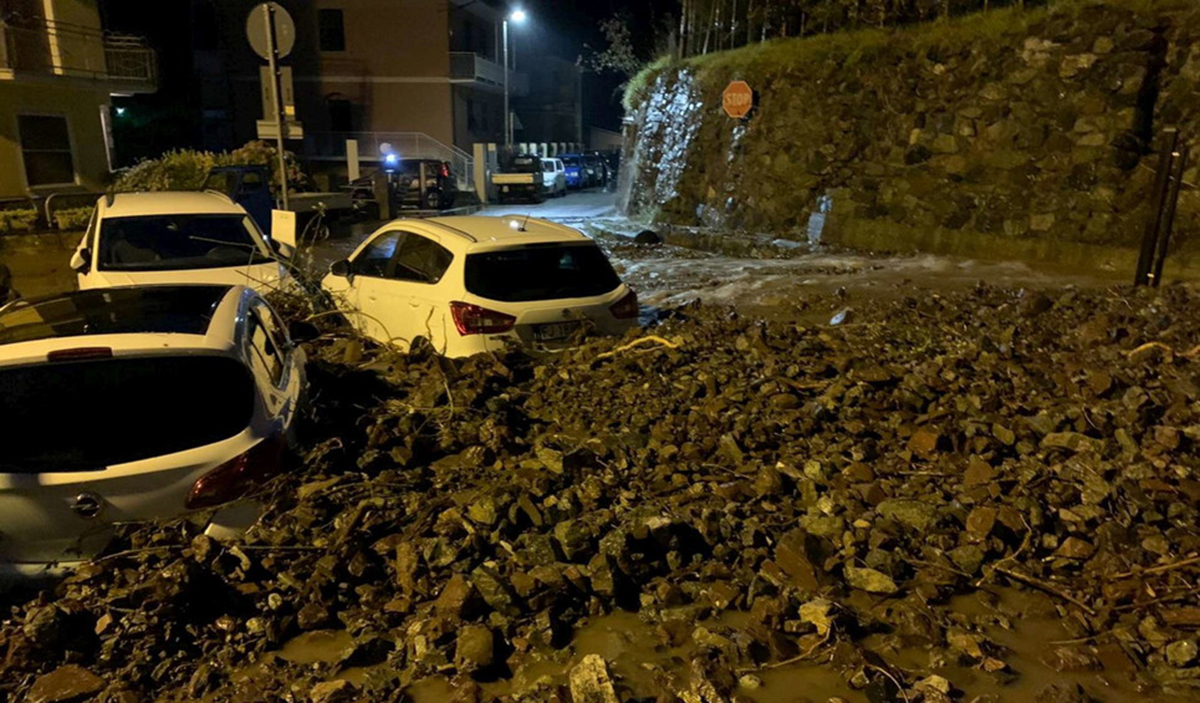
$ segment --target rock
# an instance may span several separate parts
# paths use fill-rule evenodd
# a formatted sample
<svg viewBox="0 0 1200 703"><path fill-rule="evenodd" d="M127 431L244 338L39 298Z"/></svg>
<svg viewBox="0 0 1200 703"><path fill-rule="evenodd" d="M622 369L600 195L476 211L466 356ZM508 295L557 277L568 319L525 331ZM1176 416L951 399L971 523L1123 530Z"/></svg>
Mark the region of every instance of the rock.
<svg viewBox="0 0 1200 703"><path fill-rule="evenodd" d="M753 691L757 690L762 687L763 683L762 679L752 674L745 674L740 677L738 681L738 686L744 690Z"/></svg>
<svg viewBox="0 0 1200 703"><path fill-rule="evenodd" d="M461 574L455 574L450 579L439 595L434 604L435 611L440 615L457 620L471 617L475 609L475 602L478 596L473 585Z"/></svg>
<svg viewBox="0 0 1200 703"><path fill-rule="evenodd" d="M302 630L311 630L320 629L330 624L332 618L330 612L323 604L315 600L307 603L303 606L297 614L297 626Z"/></svg>
<svg viewBox="0 0 1200 703"><path fill-rule="evenodd" d="M975 575L979 570L985 557L985 553L980 547L973 545L965 545L954 549L949 552L950 560L960 569L965 573L969 575Z"/></svg>
<svg viewBox="0 0 1200 703"><path fill-rule="evenodd" d="M607 667L605 660L597 654L588 654L576 665L569 671L569 687L572 703L620 703Z"/></svg>
<svg viewBox="0 0 1200 703"><path fill-rule="evenodd" d="M919 691L926 692L935 692L948 695L951 691L951 684L946 678L936 675L932 675L918 681L914 684L914 688Z"/></svg>
<svg viewBox="0 0 1200 703"><path fill-rule="evenodd" d="M583 522L576 520L565 520L555 525L554 534L567 560L572 561L586 561L590 556L592 535Z"/></svg>
<svg viewBox="0 0 1200 703"><path fill-rule="evenodd" d="M888 595L896 593L899 589L893 579L882 572L869 568L859 568L852 566L846 566L844 570L847 582L852 587L872 593Z"/></svg>
<svg viewBox="0 0 1200 703"><path fill-rule="evenodd" d="M901 523L919 532L925 532L937 519L937 512L933 506L917 500L901 499L888 499L876 506L876 511L884 517Z"/></svg>
<svg viewBox="0 0 1200 703"><path fill-rule="evenodd" d="M357 693L357 687L349 681L341 679L319 683L312 688L309 694L309 702L314 703L350 703L355 700Z"/></svg>
<svg viewBox="0 0 1200 703"><path fill-rule="evenodd" d="M833 620L831 613L832 603L824 599L816 599L801 605L798 612L799 617L802 622L810 623L816 627L817 634L823 636L830 631Z"/></svg>
<svg viewBox="0 0 1200 703"><path fill-rule="evenodd" d="M997 518L997 509L990 507L980 506L972 509L967 518L966 525L967 531L975 538L980 539L988 536L992 530Z"/></svg>
<svg viewBox="0 0 1200 703"><path fill-rule="evenodd" d="M456 642L455 655L455 662L460 671L469 673L492 666L494 658L494 635L488 627L480 625L467 625L459 630Z"/></svg>
<svg viewBox="0 0 1200 703"><path fill-rule="evenodd" d="M782 474L776 469L772 467L763 467L759 472L755 481L755 491L761 497L767 497L775 495L783 491L784 485Z"/></svg>
<svg viewBox="0 0 1200 703"><path fill-rule="evenodd" d="M72 664L61 666L50 673L37 678L25 699L29 703L72 703L89 699L106 687L106 681L85 668Z"/></svg>
<svg viewBox="0 0 1200 703"><path fill-rule="evenodd" d="M485 566L481 566L472 571L470 579L484 601L490 606L503 615L510 617L517 616L520 612L517 598L501 575L494 570Z"/></svg>
<svg viewBox="0 0 1200 703"><path fill-rule="evenodd" d="M1188 639L1175 641L1166 646L1165 653L1168 661L1172 666L1181 668L1189 666L1197 660L1198 652L1198 646L1195 639Z"/></svg>
<svg viewBox="0 0 1200 703"><path fill-rule="evenodd" d="M1087 451L1098 452L1103 449L1103 441L1091 438L1076 432L1051 432L1042 439L1042 447L1047 449L1058 448L1064 449L1074 452L1083 452Z"/></svg>
<svg viewBox="0 0 1200 703"><path fill-rule="evenodd" d="M940 434L924 428L920 428L913 434L908 443L907 448L915 454L924 458L928 458L936 453L940 438Z"/></svg>
<svg viewBox="0 0 1200 703"><path fill-rule="evenodd" d="M964 481L967 486L989 484L994 478L996 473L992 466L977 455L972 455L969 461L967 469L964 475Z"/></svg>
<svg viewBox="0 0 1200 703"><path fill-rule="evenodd" d="M1070 559L1087 559L1094 553L1095 549L1093 545L1085 540L1072 536L1065 539L1056 551L1053 556Z"/></svg>

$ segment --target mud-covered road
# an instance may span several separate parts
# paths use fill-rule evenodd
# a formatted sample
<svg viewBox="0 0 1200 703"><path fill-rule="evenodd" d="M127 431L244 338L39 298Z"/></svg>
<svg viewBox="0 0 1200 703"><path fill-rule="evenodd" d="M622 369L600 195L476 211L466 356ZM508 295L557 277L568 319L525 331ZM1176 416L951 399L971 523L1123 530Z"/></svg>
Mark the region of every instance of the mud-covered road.
<svg viewBox="0 0 1200 703"><path fill-rule="evenodd" d="M106 556L42 596L15 605L0 627L0 699L130 701L481 701L894 702L996 701L1062 703L1194 700L1200 681L1196 640L1200 562L1200 299L1188 288L1036 292L987 286L878 301L838 325L762 319L719 306L664 308L658 324L620 340L596 340L554 357L488 356L455 362L376 351L334 326L311 347L312 403L295 467L260 495L268 510L242 541L220 544L202 535L192 520L128 529ZM793 302L824 307L845 297L831 294Z"/></svg>

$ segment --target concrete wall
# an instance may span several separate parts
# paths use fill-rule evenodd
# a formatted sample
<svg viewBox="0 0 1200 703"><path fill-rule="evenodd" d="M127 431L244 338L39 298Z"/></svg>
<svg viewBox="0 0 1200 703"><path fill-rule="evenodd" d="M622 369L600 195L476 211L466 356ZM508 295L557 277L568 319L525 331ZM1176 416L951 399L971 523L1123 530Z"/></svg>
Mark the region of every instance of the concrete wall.
<svg viewBox="0 0 1200 703"><path fill-rule="evenodd" d="M623 204L632 213L664 222L769 232L804 239L811 214L828 209L827 240L881 250L927 249L973 255L1056 257L1062 252L1041 243L1130 247L1140 241L1155 162L1147 153L1165 126L1178 124L1194 137L1200 112L1200 11L1189 0L1163 0L1146 13L1144 3L1114 1L1059 4L1052 11L1001 11L889 33L870 31L770 43L652 70L635 86L623 173ZM721 109L722 90L734 79L747 80L756 91L756 108L747 121L732 120ZM1179 241L1200 239L1200 206L1194 188L1184 193L1178 220ZM1197 183L1195 167L1186 180Z"/></svg>

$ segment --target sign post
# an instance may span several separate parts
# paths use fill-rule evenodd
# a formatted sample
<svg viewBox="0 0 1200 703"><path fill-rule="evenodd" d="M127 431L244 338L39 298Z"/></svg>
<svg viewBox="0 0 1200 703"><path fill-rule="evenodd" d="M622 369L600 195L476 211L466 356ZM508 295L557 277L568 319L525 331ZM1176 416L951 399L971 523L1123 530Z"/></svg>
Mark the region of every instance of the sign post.
<svg viewBox="0 0 1200 703"><path fill-rule="evenodd" d="M727 115L734 119L744 119L754 107L754 92L746 81L737 80L730 83L723 93L723 108Z"/></svg>
<svg viewBox="0 0 1200 703"><path fill-rule="evenodd" d="M275 123L275 137L279 161L281 205L284 210L289 209L289 200L284 140L288 123L284 102L281 98L282 89L278 61L290 53L295 41L295 28L290 14L281 6L274 2L267 2L259 5L250 12L246 22L247 37L253 49L268 62L268 72L270 77L271 113L267 117Z"/></svg>

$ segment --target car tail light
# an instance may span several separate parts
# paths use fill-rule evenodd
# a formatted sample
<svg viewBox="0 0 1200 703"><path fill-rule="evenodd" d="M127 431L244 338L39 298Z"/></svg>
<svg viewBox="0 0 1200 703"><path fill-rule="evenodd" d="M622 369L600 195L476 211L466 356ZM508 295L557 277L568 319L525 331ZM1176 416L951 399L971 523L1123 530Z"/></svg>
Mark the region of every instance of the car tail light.
<svg viewBox="0 0 1200 703"><path fill-rule="evenodd" d="M212 507L240 498L251 488L260 482L280 472L282 468L285 440L277 434L265 439L246 452L226 462L204 475L194 483L185 503L186 509L198 509Z"/></svg>
<svg viewBox="0 0 1200 703"><path fill-rule="evenodd" d="M450 168L448 164L443 163L441 166L441 176L447 178L450 176Z"/></svg>
<svg viewBox="0 0 1200 703"><path fill-rule="evenodd" d="M47 358L48 362L61 362L85 360L98 359L108 359L113 357L113 352L111 348L103 347L85 347L79 348L53 351L48 353Z"/></svg>
<svg viewBox="0 0 1200 703"><path fill-rule="evenodd" d="M516 317L484 308L476 305L456 301L450 304L452 315L458 332L464 336L475 334L489 334L506 332L512 329L516 321Z"/></svg>
<svg viewBox="0 0 1200 703"><path fill-rule="evenodd" d="M609 308L614 317L618 319L626 319L637 318L639 311L637 293L631 289L630 292L615 304Z"/></svg>

